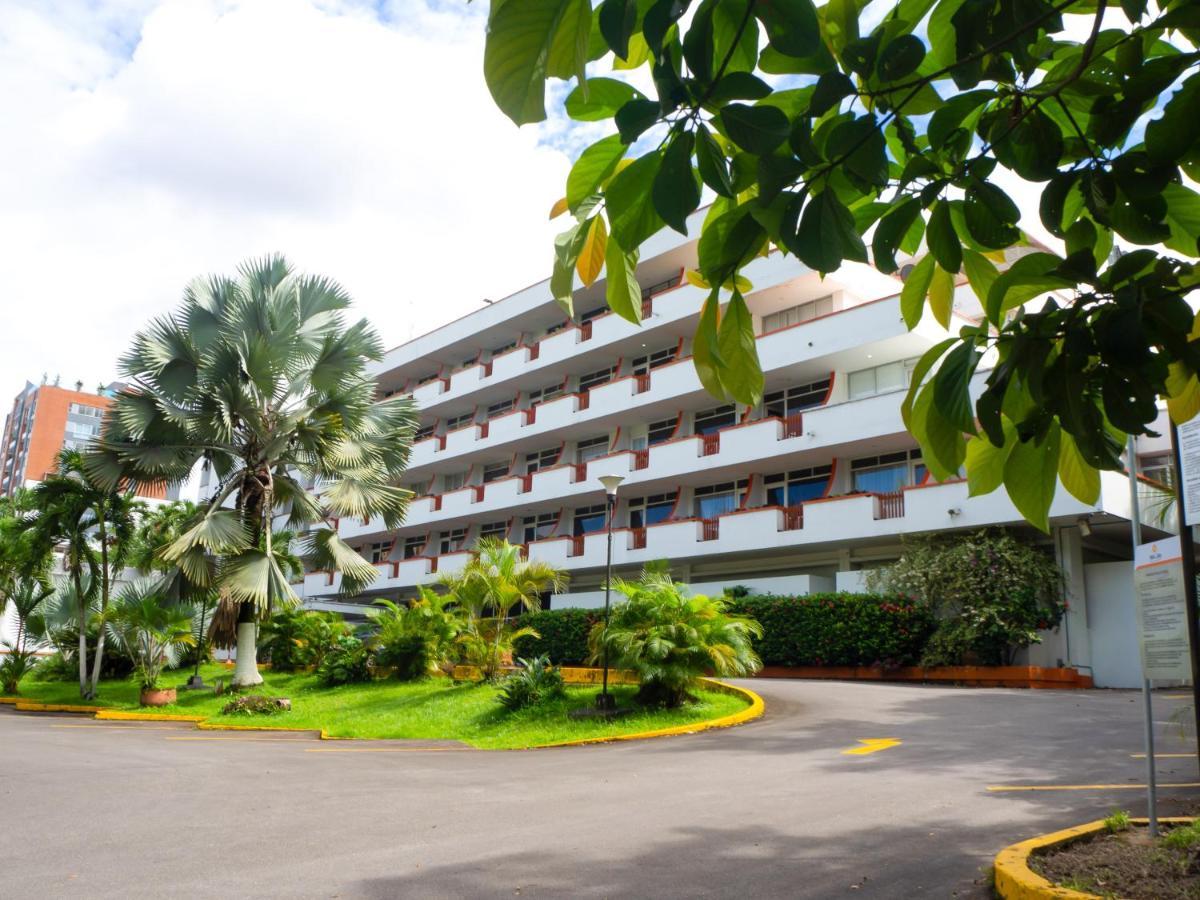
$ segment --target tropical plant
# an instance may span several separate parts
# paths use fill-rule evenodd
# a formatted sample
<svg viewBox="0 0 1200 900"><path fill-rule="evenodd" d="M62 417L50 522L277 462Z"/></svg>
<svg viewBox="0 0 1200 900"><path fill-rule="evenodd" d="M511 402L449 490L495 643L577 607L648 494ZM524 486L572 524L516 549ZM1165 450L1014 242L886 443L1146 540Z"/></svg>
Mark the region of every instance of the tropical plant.
<svg viewBox="0 0 1200 900"><path fill-rule="evenodd" d="M259 649L267 654L274 671L291 672L311 666L319 666L328 652L335 646L339 637L349 633L349 626L338 613L293 607L276 611L262 624L259 634Z"/></svg>
<svg viewBox="0 0 1200 900"><path fill-rule="evenodd" d="M463 615L453 606L454 598L421 585L418 597L403 606L386 599L377 600L375 604L383 608L368 612L367 617L375 631L368 643L373 653L375 666L392 669L396 678L403 680L422 678L443 668L453 662L459 649L457 639L464 628Z"/></svg>
<svg viewBox="0 0 1200 900"><path fill-rule="evenodd" d="M201 461L212 467L219 485L194 524L163 554L197 583L217 589L225 615L236 619L237 665L232 683L241 687L262 682L256 663L257 622L275 606L297 603L271 526L280 518L302 535L297 542L311 566L339 572L344 593L354 594L375 581L377 570L337 536L334 519L380 516L387 528L399 525L411 493L395 484L406 465L417 416L409 397L378 398L366 363L382 358L382 344L365 319L347 326L342 317L351 300L339 285L323 277L297 274L281 256L244 263L235 278L213 277L192 282L175 313L155 320L135 338L120 367L131 386L117 397L100 439L87 457L88 472L102 484L113 485L128 471L136 477L178 483ZM210 553L219 561L210 581L206 581Z"/></svg>
<svg viewBox="0 0 1200 900"><path fill-rule="evenodd" d="M593 662L600 663L607 657L610 666L634 670L642 683L636 698L644 704L677 707L690 697L700 678L710 673L723 677L747 677L761 668L761 662L751 643L754 638L762 638L763 630L755 620L730 614L725 600L701 595L689 596L684 585L674 582L667 571L646 571L637 582L615 579L612 586L625 598L612 608L608 628L602 620L593 627L589 642Z"/></svg>
<svg viewBox="0 0 1200 900"><path fill-rule="evenodd" d="M83 464L83 458L78 451L64 451L60 456L57 471L32 488L31 499L36 512L32 527L38 543L45 548L59 547L78 605L78 655L80 695L89 699L96 696L102 670L106 636L103 629L99 630L89 674L87 636L89 630L90 596L84 585L97 592L97 613L103 616L110 602L113 584L123 566L132 541L136 517L142 505L132 494L133 484L124 472L118 471L114 480L101 483Z"/></svg>
<svg viewBox="0 0 1200 900"><path fill-rule="evenodd" d="M460 638L468 663L480 667L486 680L494 679L505 661L511 657L513 641L522 636L536 633L529 629L516 627L509 619L514 608L530 610L540 607L540 596L547 591L559 591L566 585L567 576L547 563L528 560L520 547L501 539L485 538L479 542L472 557L462 569L443 578L442 583L467 615L467 628Z"/></svg>
<svg viewBox="0 0 1200 900"><path fill-rule="evenodd" d="M31 619L36 629L42 604L53 594L53 588L40 579L27 577L9 581L4 597L0 602L0 615L12 610L16 623L16 632L14 640L0 643L5 655L0 664L0 692L7 694L16 694L23 677L33 670L37 657L36 646L31 640Z"/></svg>
<svg viewBox="0 0 1200 900"><path fill-rule="evenodd" d="M574 276L591 286L605 268L608 304L617 315L639 322L642 307L635 271L640 246L665 225L687 235L705 185L717 196L699 231L699 268L687 278L709 293L698 320L693 356L699 379L713 395L756 404L764 389L743 269L771 250L793 254L814 272L831 273L845 261L868 262L891 274L924 247L904 285L899 306L910 328L928 312L954 334L931 349L916 367L904 415L935 477L944 478L966 464L974 493L1005 486L1018 509L1044 531L1057 480L1089 506L1099 493L1098 469L1120 469L1121 431L1142 434L1152 429L1162 397L1180 423L1200 413L1200 327L1186 298L1198 285L1200 138L1194 114L1200 99L1200 20L1189 0L1099 2L924 0L894 2L702 0L581 0L493 0L488 24L483 73L498 107L519 125L544 119L546 81L577 78L576 86L552 94L568 116L608 133L579 154L552 215L570 211L577 222L556 239L552 292L570 310ZM1040 195L1039 219L1065 252L1031 246L1010 193L1017 185ZM956 279L963 273L984 306L986 321L960 328L951 319ZM999 355L976 399L969 386L988 350ZM1023 306L1051 290L1060 295L1040 308ZM1110 255L1115 239L1144 248ZM612 77L595 77L600 60L611 61Z"/></svg>
<svg viewBox="0 0 1200 900"><path fill-rule="evenodd" d="M351 635L342 635L336 641L331 649L326 653L322 662L317 671L317 677L321 684L328 687L369 681L372 677L370 665L370 651L363 641Z"/></svg>
<svg viewBox="0 0 1200 900"><path fill-rule="evenodd" d="M551 665L548 656L543 655L530 659L518 659L520 668L502 682L499 698L500 704L509 711L515 711L561 697L564 692L563 677L559 669Z"/></svg>
<svg viewBox="0 0 1200 900"><path fill-rule="evenodd" d="M135 661L135 673L142 691L159 690L161 674L177 658L178 649L196 644L192 628L193 610L185 606L167 603L158 591L159 585L152 579L143 578L126 585L119 593L114 603L102 616L105 625Z"/></svg>
<svg viewBox="0 0 1200 900"><path fill-rule="evenodd" d="M999 530L941 537L926 536L910 539L896 564L871 571L867 580L871 587L904 598L912 598L928 606L938 623L921 660L926 665L956 665L968 660L991 665L1012 663L1017 650L1041 641L1040 632L1058 626L1066 606L1062 573L1049 555L1018 540L1006 532Z"/></svg>

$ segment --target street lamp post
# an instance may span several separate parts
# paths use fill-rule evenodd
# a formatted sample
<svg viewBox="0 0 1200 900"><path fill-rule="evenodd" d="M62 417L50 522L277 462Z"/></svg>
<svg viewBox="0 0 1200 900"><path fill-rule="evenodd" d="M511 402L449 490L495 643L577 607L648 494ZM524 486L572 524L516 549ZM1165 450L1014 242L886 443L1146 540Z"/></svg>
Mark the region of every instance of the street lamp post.
<svg viewBox="0 0 1200 900"><path fill-rule="evenodd" d="M622 475L610 474L599 478L606 491L607 549L605 588L605 602L603 656L602 692L597 698L597 709L605 713L615 711L615 701L608 691L609 653L607 635L609 624L612 568L613 524L617 498L617 489L624 479Z"/></svg>

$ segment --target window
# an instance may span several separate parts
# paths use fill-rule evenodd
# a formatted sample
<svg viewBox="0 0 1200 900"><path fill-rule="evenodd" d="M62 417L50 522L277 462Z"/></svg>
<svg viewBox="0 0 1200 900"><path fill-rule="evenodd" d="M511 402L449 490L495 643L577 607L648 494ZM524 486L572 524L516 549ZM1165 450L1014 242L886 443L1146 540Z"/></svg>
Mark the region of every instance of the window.
<svg viewBox="0 0 1200 900"><path fill-rule="evenodd" d="M69 413L73 415L95 418L102 418L104 413L103 409L75 402L69 403Z"/></svg>
<svg viewBox="0 0 1200 900"><path fill-rule="evenodd" d="M694 427L695 434L709 434L734 424L736 420L736 411L734 405L729 404L698 412L695 416Z"/></svg>
<svg viewBox="0 0 1200 900"><path fill-rule="evenodd" d="M474 412L472 412L459 415L447 419L447 431L452 431L469 424L474 420Z"/></svg>
<svg viewBox="0 0 1200 900"><path fill-rule="evenodd" d="M420 378L415 381L416 385L419 386L431 382L437 378L438 374L434 372Z"/></svg>
<svg viewBox="0 0 1200 900"><path fill-rule="evenodd" d="M766 394L763 401L764 410L769 415L784 418L792 413L822 405L830 387L830 379L826 378L812 383L795 386Z"/></svg>
<svg viewBox="0 0 1200 900"><path fill-rule="evenodd" d="M364 556L372 563L377 563L384 562L388 557L394 543L387 541L369 544L365 549Z"/></svg>
<svg viewBox="0 0 1200 900"><path fill-rule="evenodd" d="M818 498L824 495L828 486L832 471L831 466L826 465L780 473L770 474L764 477L768 506L794 506L804 501Z"/></svg>
<svg viewBox="0 0 1200 900"><path fill-rule="evenodd" d="M910 450L854 460L851 461L852 483L853 490L871 493L887 493L896 491L906 486L923 483L927 470L921 460L921 454L919 449Z"/></svg>
<svg viewBox="0 0 1200 900"><path fill-rule="evenodd" d="M517 346L517 341L512 341L492 349L490 351L491 356L494 357L505 353L513 349Z"/></svg>
<svg viewBox="0 0 1200 900"><path fill-rule="evenodd" d="M640 528L660 522L668 520L673 512L677 499L676 492L670 492L631 499L628 504L629 512L630 528Z"/></svg>
<svg viewBox="0 0 1200 900"><path fill-rule="evenodd" d="M608 454L609 440L607 434L577 442L576 449L576 461L579 465Z"/></svg>
<svg viewBox="0 0 1200 900"><path fill-rule="evenodd" d="M917 360L913 359L894 362L850 373L848 381L850 399L856 399L901 389L907 387Z"/></svg>
<svg viewBox="0 0 1200 900"><path fill-rule="evenodd" d="M1174 484L1174 469L1170 454L1143 455L1139 460L1138 469L1140 475L1164 485L1170 486Z"/></svg>
<svg viewBox="0 0 1200 900"><path fill-rule="evenodd" d="M534 407L548 401L563 395L563 387L561 383L557 383L540 389L529 392L529 401L530 407Z"/></svg>
<svg viewBox="0 0 1200 900"><path fill-rule="evenodd" d="M641 294L642 299L648 299L653 296L675 287L679 285L682 279L681 274L676 274L670 278L642 289Z"/></svg>
<svg viewBox="0 0 1200 900"><path fill-rule="evenodd" d="M515 400L509 399L488 406L486 416L487 419L493 419L509 412L515 407Z"/></svg>
<svg viewBox="0 0 1200 900"><path fill-rule="evenodd" d="M602 305L580 315L580 322L581 324L592 320L610 311L608 305Z"/></svg>
<svg viewBox="0 0 1200 900"><path fill-rule="evenodd" d="M654 369L667 364L675 360L678 346L671 346L646 355L634 358L632 365L633 374L645 374Z"/></svg>
<svg viewBox="0 0 1200 900"><path fill-rule="evenodd" d="M433 434L436 426L431 424L417 430L414 437L414 441L417 441L431 437Z"/></svg>
<svg viewBox="0 0 1200 900"><path fill-rule="evenodd" d="M481 526L479 535L480 539L491 538L503 539L507 536L508 528L508 523L505 521L486 523Z"/></svg>
<svg viewBox="0 0 1200 900"><path fill-rule="evenodd" d="M557 324L548 327L544 333L544 337L548 337L564 330L568 326L569 322L565 320Z"/></svg>
<svg viewBox="0 0 1200 900"><path fill-rule="evenodd" d="M461 550L466 534L466 527L440 532L438 537L439 553L442 554L457 552Z"/></svg>
<svg viewBox="0 0 1200 900"><path fill-rule="evenodd" d="M535 472L543 470L557 464L561 450L561 448L549 448L547 449L527 454L525 458L526 464L526 474L532 474Z"/></svg>
<svg viewBox="0 0 1200 900"><path fill-rule="evenodd" d="M595 387L609 382L615 373L615 366L610 367L580 376L579 385L579 391L583 392Z"/></svg>
<svg viewBox="0 0 1200 900"><path fill-rule="evenodd" d="M535 516L528 516L523 518L523 542L527 543L550 536L556 527L559 513L553 512L539 514Z"/></svg>
<svg viewBox="0 0 1200 900"><path fill-rule="evenodd" d="M675 433L678 427L679 421L679 416L673 418L651 423L648 432L648 440L649 446L654 446L670 439Z"/></svg>
<svg viewBox="0 0 1200 900"><path fill-rule="evenodd" d="M603 530L606 520L606 504L600 504L591 506L578 508L574 511L573 534L578 536Z"/></svg>
<svg viewBox="0 0 1200 900"><path fill-rule="evenodd" d="M694 515L699 518L709 519L737 509L747 486L747 481L744 479L737 482L727 482L695 488L694 494Z"/></svg>
<svg viewBox="0 0 1200 900"><path fill-rule="evenodd" d="M509 476L510 465L507 461L484 464L482 481L485 485L497 480Z"/></svg>
<svg viewBox="0 0 1200 900"><path fill-rule="evenodd" d="M403 559L411 559L423 555L428 539L424 536L413 536L405 539L403 551Z"/></svg>
<svg viewBox="0 0 1200 900"><path fill-rule="evenodd" d="M446 493L460 489L465 485L467 477L467 472L459 471L461 472L445 473L442 477L442 492Z"/></svg>
<svg viewBox="0 0 1200 900"><path fill-rule="evenodd" d="M763 316L763 332L769 332L810 320L819 316L827 315L832 312L832 296L827 296Z"/></svg>

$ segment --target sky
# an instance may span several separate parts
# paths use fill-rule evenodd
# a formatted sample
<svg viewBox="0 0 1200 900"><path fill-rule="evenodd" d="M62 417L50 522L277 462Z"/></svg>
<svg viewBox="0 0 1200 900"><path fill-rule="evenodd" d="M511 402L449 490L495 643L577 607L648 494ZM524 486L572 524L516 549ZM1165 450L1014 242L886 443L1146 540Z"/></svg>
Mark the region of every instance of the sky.
<svg viewBox="0 0 1200 900"><path fill-rule="evenodd" d="M0 322L0 404L43 376L90 390L117 377L117 360L138 328L176 305L188 280L208 273L230 273L246 258L282 251L300 269L341 281L390 347L550 275L552 237L562 224L546 217L562 190L576 139L567 140L561 122L518 129L494 107L482 77L485 2L296 0L5 0L0 5Z"/></svg>

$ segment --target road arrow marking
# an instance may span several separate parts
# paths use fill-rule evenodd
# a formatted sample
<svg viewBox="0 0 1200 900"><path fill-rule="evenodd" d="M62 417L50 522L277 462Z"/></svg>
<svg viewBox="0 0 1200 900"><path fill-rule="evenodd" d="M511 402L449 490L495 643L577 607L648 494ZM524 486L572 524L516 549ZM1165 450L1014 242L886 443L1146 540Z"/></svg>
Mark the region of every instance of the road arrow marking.
<svg viewBox="0 0 1200 900"><path fill-rule="evenodd" d="M842 755L867 755L901 745L903 741L892 738L874 738L872 739L859 739L859 743L865 746L850 748L842 751Z"/></svg>

